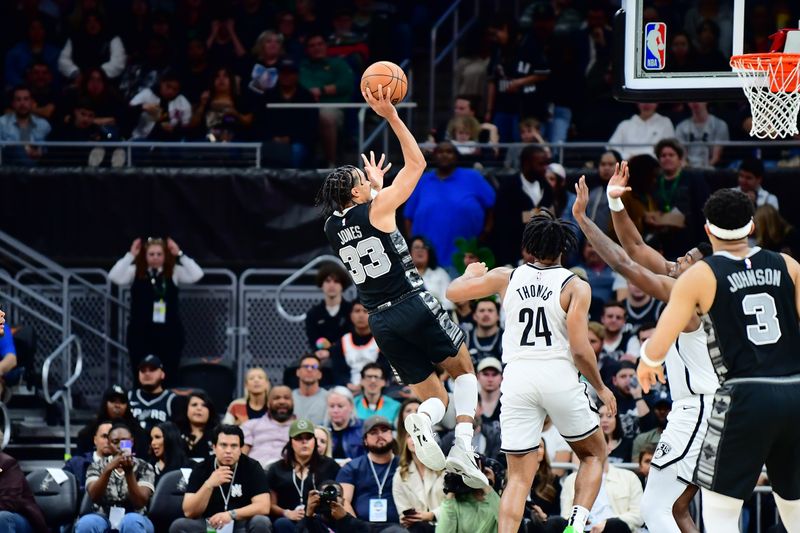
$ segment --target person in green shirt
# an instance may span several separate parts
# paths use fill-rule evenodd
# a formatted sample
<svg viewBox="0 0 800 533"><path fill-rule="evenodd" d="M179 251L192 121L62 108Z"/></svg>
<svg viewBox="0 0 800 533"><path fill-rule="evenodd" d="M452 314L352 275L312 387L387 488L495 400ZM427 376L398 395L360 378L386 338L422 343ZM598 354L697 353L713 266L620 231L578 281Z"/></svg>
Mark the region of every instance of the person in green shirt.
<svg viewBox="0 0 800 533"><path fill-rule="evenodd" d="M492 487L495 483L494 470L485 466L483 456L479 455L477 459L478 466L487 476L490 486L483 489L473 489L465 485L459 475L451 473L445 474L444 483L444 491L447 497L440 506L438 519L435 530L436 533L495 533L498 529L498 516L500 504L500 497Z"/></svg>

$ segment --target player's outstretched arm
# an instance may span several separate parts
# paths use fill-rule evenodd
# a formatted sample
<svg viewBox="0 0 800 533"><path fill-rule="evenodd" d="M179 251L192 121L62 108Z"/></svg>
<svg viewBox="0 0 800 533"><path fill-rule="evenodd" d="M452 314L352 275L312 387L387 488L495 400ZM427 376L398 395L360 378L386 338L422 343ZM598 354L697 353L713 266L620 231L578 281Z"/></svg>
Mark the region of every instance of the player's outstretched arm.
<svg viewBox="0 0 800 533"><path fill-rule="evenodd" d="M672 285L674 280L666 276L656 274L633 261L629 255L603 232L597 226L586 214L586 208L588 204L589 192L583 175L575 186L577 198L573 206L573 216L588 240L603 260L616 272L639 287L647 294L661 301L668 301Z"/></svg>
<svg viewBox="0 0 800 533"><path fill-rule="evenodd" d="M574 277L565 287L570 299L566 314L566 323L569 343L575 365L580 372L589 382L598 394L601 401L606 405L612 413L616 413L616 401L612 392L607 388L603 382L598 369L596 355L588 339L588 318L591 299L591 289L587 282Z"/></svg>
<svg viewBox="0 0 800 533"><path fill-rule="evenodd" d="M497 294L504 296L513 269L506 267L498 267L489 271L483 262L469 264L463 275L452 281L448 287L446 293L447 299L456 303L487 297Z"/></svg>
<svg viewBox="0 0 800 533"><path fill-rule="evenodd" d="M623 248L633 261L643 266L656 274L667 275L672 265L657 251L645 243L641 235L623 205L621 210L610 209L615 232ZM616 165L614 174L609 181L607 192L611 202L615 199L619 200L624 193L632 190L627 186L629 175L628 161Z"/></svg>
<svg viewBox="0 0 800 533"><path fill-rule="evenodd" d="M400 142L404 161L404 165L395 178L391 186L383 188L378 196L373 201L370 211L370 220L377 226L395 225L395 210L409 198L417 184L426 166L426 162L416 140L400 118L395 106L391 103L389 89L378 85L378 98L373 96L372 92L366 89L362 91L363 96L372 109L380 116L385 118Z"/></svg>

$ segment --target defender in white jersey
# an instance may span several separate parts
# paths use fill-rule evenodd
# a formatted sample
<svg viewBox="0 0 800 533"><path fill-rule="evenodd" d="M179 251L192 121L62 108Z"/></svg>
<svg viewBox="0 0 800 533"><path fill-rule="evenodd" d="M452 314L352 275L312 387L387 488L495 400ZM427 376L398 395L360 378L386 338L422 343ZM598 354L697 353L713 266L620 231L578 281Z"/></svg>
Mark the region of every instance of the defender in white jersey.
<svg viewBox="0 0 800 533"><path fill-rule="evenodd" d="M689 512L689 504L697 491L691 480L698 460L712 405L714 393L719 385L708 351L705 332L699 316L695 315L670 349L665 362L670 392L673 402L671 411L652 460L652 467L641 505L642 515L650 530L659 533L675 533L697 530ZM611 268L654 298L667 302L677 277L690 266L712 252L707 244L692 249L675 263L668 262L659 254L645 244L619 198L626 189L628 171L627 164L624 160L617 168L609 183L609 202L615 230L624 248L616 244L587 217L585 211L588 201L588 190L583 177L576 186L577 198L573 208L575 219L596 251Z"/></svg>
<svg viewBox="0 0 800 533"><path fill-rule="evenodd" d="M518 530L527 497L538 467L538 449L545 416L549 415L558 431L570 444L581 462L576 481L574 504L565 532L582 532L600 487L607 453L602 432L598 431L597 409L589 399L586 384L579 381L579 370L597 391L601 400L615 413L616 403L613 393L603 384L597 367L595 354L588 340L588 313L591 297L590 286L560 265L561 255L578 243L572 228L546 211L533 217L523 231L523 248L537 260L514 269L502 267L488 272L483 262L469 265L464 275L453 281L447 291L447 299L458 302L500 294L506 314L506 328L503 335L503 360L505 364L501 393L501 448L508 460L507 483L501 501L498 532L514 533Z"/></svg>

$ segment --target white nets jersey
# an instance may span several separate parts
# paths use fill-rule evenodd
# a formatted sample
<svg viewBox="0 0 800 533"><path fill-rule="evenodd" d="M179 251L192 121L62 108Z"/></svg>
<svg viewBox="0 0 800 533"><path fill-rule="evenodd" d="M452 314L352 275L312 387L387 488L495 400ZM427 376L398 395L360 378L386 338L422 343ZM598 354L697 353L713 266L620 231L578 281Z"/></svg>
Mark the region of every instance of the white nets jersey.
<svg viewBox="0 0 800 533"><path fill-rule="evenodd" d="M506 326L503 336L503 363L508 363L518 360L551 360L560 359L574 364L568 341L566 322L566 313L561 306L560 299L561 290L576 274L560 266L541 267L528 263L515 269L511 274L508 287L502 304L506 314Z"/></svg>
<svg viewBox="0 0 800 533"><path fill-rule="evenodd" d="M707 335L701 322L697 330L688 333L682 332L667 354L665 364L669 389L673 401L687 398L694 395L705 394L713 395L720 385L708 352L707 341Z"/></svg>

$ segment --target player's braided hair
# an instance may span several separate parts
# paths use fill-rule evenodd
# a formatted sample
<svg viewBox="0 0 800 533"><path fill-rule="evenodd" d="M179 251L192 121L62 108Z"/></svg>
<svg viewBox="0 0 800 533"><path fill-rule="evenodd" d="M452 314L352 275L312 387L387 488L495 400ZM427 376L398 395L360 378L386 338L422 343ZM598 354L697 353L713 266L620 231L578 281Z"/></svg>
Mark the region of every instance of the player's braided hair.
<svg viewBox="0 0 800 533"><path fill-rule="evenodd" d="M745 226L751 219L754 215L755 208L753 203L748 196L737 190L724 188L716 191L708 198L703 209L704 214L707 220L714 225L724 229L736 229Z"/></svg>
<svg viewBox="0 0 800 533"><path fill-rule="evenodd" d="M527 252L539 260L553 260L572 249L577 247L578 241L576 234L572 228L572 224L556 218L548 211L544 210L537 214L528 222L523 231L522 246Z"/></svg>
<svg viewBox="0 0 800 533"><path fill-rule="evenodd" d="M358 184L360 178L356 168L351 165L344 165L333 170L326 178L316 198L316 205L322 207L322 214L326 218L336 211L341 211L349 204L352 198L351 191L354 186Z"/></svg>

